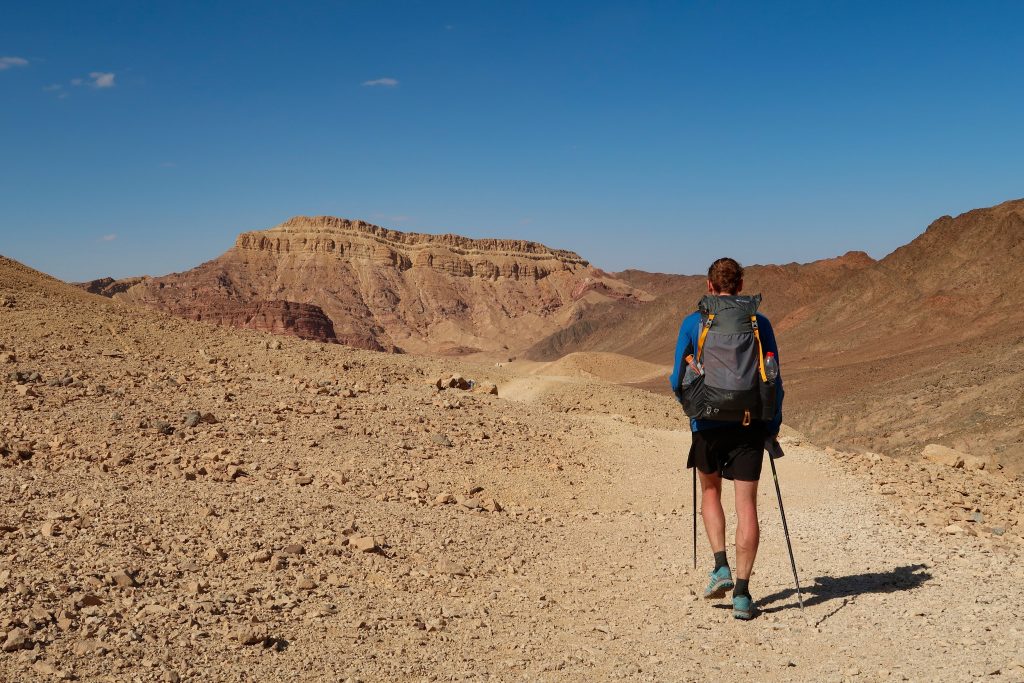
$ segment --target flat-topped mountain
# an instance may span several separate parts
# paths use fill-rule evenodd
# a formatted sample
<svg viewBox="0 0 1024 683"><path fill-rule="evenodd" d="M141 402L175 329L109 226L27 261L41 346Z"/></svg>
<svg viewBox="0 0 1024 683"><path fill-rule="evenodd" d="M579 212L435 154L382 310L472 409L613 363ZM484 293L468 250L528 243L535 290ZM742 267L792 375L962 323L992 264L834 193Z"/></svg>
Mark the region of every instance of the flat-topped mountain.
<svg viewBox="0 0 1024 683"><path fill-rule="evenodd" d="M575 253L524 240L472 239L450 234L435 235L397 231L364 222L326 216L296 217L268 230L243 232L226 254L186 272L144 279L114 296L193 319L234 326L277 331L364 348L446 354L476 352L513 353L564 327L579 310L610 300L651 298L643 291L601 271Z"/></svg>

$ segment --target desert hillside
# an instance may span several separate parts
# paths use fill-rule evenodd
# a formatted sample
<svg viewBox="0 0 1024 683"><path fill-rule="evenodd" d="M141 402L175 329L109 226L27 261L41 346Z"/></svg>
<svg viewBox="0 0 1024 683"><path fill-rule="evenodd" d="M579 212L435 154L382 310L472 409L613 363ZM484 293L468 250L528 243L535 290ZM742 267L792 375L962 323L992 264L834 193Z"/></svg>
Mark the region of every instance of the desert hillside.
<svg viewBox="0 0 1024 683"><path fill-rule="evenodd" d="M921 236L877 262L859 252L803 265L748 267L745 291L764 294L763 311L771 317L779 336L787 388L787 421L815 437L851 447L917 458L926 444L938 442L986 459L1012 476L1024 475L1024 336L1017 332L1023 319L1024 199L936 220ZM536 344L526 356L549 361L576 350L622 353L655 364L670 364L681 319L694 308L705 287L703 276L669 276L626 271L621 278L656 295L650 302L610 302L581 313L573 323ZM667 373L643 384L653 391L668 393Z"/></svg>
<svg viewBox="0 0 1024 683"><path fill-rule="evenodd" d="M779 469L805 593L806 616L798 609L771 485L762 487L762 548L751 587L764 612L750 624L735 622L724 605L699 601L711 555L701 537L699 570L690 568L691 501L684 459L690 433L672 399L616 385L616 358L606 354L577 355L550 367L519 368L375 353L254 331L204 325L95 296L0 257L0 491L4 498L0 544L0 680L282 681L591 680L697 681L718 678L788 681L1022 679L1024 634L1017 626L1024 527L1021 485L986 472L819 448L789 431ZM893 649L911 632L914 646Z"/></svg>
<svg viewBox="0 0 1024 683"><path fill-rule="evenodd" d="M399 350L437 355L463 355L484 351L494 356L513 355L563 326L577 313L601 302L650 298L646 293L591 266L577 254L522 240L470 239L454 235L430 235L395 231L359 221L322 217L295 217L270 230L241 233L228 253L187 272L145 279L123 288L104 280L84 285L102 293L192 319L239 327L292 334L305 338L376 350Z"/></svg>
<svg viewBox="0 0 1024 683"><path fill-rule="evenodd" d="M552 360L572 351L605 351L623 354L661 365L671 365L681 319L696 309L697 302L706 292L706 277L702 275L681 276L626 271L617 275L627 283L656 294L654 300L609 302L582 312L570 326L553 334L530 349L526 355L537 360ZM816 302L826 293L840 287L851 275L875 263L869 256L861 252L851 252L841 257L803 264L769 265L753 265L746 269L745 291L764 295L762 311L776 320L780 332L795 325L812 311Z"/></svg>
<svg viewBox="0 0 1024 683"><path fill-rule="evenodd" d="M811 434L858 447L911 456L919 454L923 444L937 441L1002 465L1010 475L1024 475L1024 337L1018 330L1024 320L1024 292L1021 265L1024 261L1024 199L935 220L921 236L853 277L814 307L812 314L782 335L788 361L794 422Z"/></svg>

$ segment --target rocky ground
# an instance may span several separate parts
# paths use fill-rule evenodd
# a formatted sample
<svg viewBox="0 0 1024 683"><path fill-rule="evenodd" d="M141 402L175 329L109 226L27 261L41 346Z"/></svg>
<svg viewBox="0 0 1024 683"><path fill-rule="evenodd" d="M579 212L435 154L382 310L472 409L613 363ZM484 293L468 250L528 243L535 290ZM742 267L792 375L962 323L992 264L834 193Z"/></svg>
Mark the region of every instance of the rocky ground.
<svg viewBox="0 0 1024 683"><path fill-rule="evenodd" d="M698 570L692 569L690 481L683 465L689 434L671 399L597 381L516 374L515 369L379 354L198 324L130 308L71 288L0 258L0 679L113 681L644 680L1024 680L1024 629L1020 622L1024 505L1020 484L994 473L819 448L788 432L779 473L804 587L805 613L797 604L770 477L762 479L763 540L752 589L764 612L751 623L735 622L726 605L699 600L711 555L701 538Z"/></svg>

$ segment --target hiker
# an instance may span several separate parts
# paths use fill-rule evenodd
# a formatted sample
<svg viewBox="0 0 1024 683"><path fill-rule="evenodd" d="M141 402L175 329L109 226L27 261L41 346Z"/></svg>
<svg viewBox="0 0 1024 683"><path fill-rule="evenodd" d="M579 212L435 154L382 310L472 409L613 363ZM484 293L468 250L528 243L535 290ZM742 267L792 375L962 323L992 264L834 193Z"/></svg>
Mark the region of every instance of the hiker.
<svg viewBox="0 0 1024 683"><path fill-rule="evenodd" d="M707 276L707 291L696 311L683 319L676 347L671 387L691 419L692 441L686 468L695 467L700 481L702 517L715 560L705 599L721 599L732 588L733 617L745 620L753 617L754 606L748 585L759 543L757 492L765 446L776 438L781 425L783 392L781 378L778 374L778 348L769 319L757 312L761 296L742 296L743 268L732 258L720 258L710 266ZM721 501L722 478L734 481L737 521L736 538L736 578L735 583L726 556L724 512Z"/></svg>

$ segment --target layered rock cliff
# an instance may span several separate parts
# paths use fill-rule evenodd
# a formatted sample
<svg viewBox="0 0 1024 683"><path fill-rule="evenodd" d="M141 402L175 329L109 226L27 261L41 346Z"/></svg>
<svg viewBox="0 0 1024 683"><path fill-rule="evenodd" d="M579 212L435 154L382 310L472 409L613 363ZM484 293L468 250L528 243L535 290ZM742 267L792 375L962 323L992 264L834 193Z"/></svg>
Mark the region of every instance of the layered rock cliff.
<svg viewBox="0 0 1024 683"><path fill-rule="evenodd" d="M563 326L581 309L609 300L650 298L642 291L593 267L577 254L522 240L474 239L449 234L439 235L400 232L363 222L325 216L299 216L268 230L241 233L230 251L190 271L141 281L115 296L194 319L242 327L256 327L372 349L440 353L492 352L515 353Z"/></svg>

